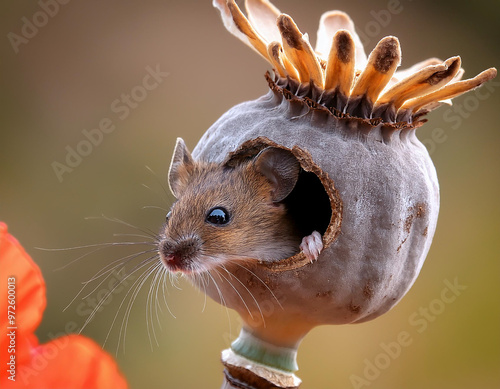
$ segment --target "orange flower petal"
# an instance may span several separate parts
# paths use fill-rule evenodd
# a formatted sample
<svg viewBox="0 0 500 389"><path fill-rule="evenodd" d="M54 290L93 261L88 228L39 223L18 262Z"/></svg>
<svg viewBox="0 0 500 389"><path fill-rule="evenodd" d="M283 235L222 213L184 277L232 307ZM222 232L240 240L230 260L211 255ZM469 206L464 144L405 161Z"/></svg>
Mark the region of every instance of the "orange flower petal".
<svg viewBox="0 0 500 389"><path fill-rule="evenodd" d="M71 335L61 337L50 342L39 346L32 350L31 359L28 363L17 367L16 382L8 381L4 376L0 383L1 387L7 389L26 389L30 388L45 389L126 389L128 385L124 377L119 370L117 365L111 356L92 340L80 335Z"/></svg>
<svg viewBox="0 0 500 389"><path fill-rule="evenodd" d="M111 356L92 340L80 335L69 335L54 340L48 343L39 346L33 351L30 363L19 367L17 376L18 386L10 386L14 388L39 388L62 389L124 389L128 387L126 380L120 372L116 363Z"/></svg>
<svg viewBox="0 0 500 389"><path fill-rule="evenodd" d="M21 332L32 333L38 326L42 318L43 312L46 306L46 291L45 284L40 270L16 239L8 233L6 224L0 221L0 307L1 311L0 320L1 329L9 326L7 315L8 278L15 278L15 325Z"/></svg>

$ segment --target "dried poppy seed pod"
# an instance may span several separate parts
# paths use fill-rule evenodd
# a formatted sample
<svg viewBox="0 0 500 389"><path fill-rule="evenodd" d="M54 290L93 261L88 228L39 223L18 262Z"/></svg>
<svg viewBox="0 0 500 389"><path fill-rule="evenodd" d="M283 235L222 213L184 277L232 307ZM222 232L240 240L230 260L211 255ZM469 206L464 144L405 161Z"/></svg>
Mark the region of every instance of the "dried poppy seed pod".
<svg viewBox="0 0 500 389"><path fill-rule="evenodd" d="M292 151L304 172L296 187L300 200L290 205L297 216L296 222L310 231L317 230L322 234L324 249L312 264L302 253L279 261L246 263L247 269L229 263L226 267L231 276L206 285L206 292L214 299L237 311L245 322L241 335L222 356L228 371L226 377L236 378L244 368L263 378L262 370L247 368L250 360L282 372L282 376L265 377L279 387L297 386L295 354L299 342L310 329L318 325L356 323L373 319L388 311L405 295L417 277L427 254L435 231L439 208L439 189L435 169L426 149L415 135L416 129L425 123L424 115L452 98L477 87L497 75L494 67L469 80L460 81L463 73L459 56L444 61L433 59L422 62L405 71L395 72L401 61L401 51L397 37L387 37L381 40L367 58L350 18L339 10L326 13L321 18L316 48L312 47L291 18L264 0L246 0L247 18L233 0L214 0L227 29L263 56L274 67L274 73L266 75L270 90L268 94L256 100L237 105L224 114L203 136L193 151L193 157L198 160L236 166L254 157L265 148L271 146Z"/></svg>

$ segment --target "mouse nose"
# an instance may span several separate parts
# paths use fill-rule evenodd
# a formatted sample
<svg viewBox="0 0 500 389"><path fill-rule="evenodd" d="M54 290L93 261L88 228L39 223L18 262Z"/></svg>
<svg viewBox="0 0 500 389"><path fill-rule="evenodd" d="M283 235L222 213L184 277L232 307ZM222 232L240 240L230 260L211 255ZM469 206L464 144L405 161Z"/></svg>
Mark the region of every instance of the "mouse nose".
<svg viewBox="0 0 500 389"><path fill-rule="evenodd" d="M163 240L160 244L159 250L161 259L168 269L174 271L188 271L196 260L196 257L201 247L200 239L193 237L188 237L190 238L181 239L177 241Z"/></svg>

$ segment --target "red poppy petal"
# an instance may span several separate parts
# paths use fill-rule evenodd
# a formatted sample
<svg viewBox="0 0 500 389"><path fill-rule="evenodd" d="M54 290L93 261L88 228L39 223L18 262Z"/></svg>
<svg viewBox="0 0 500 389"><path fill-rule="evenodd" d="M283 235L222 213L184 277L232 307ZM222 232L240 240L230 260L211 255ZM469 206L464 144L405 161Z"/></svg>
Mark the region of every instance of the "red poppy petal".
<svg viewBox="0 0 500 389"><path fill-rule="evenodd" d="M119 370L117 365L113 358L92 340L80 335L68 335L56 339L48 343L38 346L32 350L31 359L28 363L16 367L16 381L12 382L3 377L0 381L0 387L7 389L69 389L127 389L128 385L124 377Z"/></svg>
<svg viewBox="0 0 500 389"><path fill-rule="evenodd" d="M21 366L18 371L18 380L28 387L59 389L124 389L128 387L126 380L120 372L116 363L111 356L92 340L80 335L71 335L58 338L48 343L39 346L34 350L30 364Z"/></svg>
<svg viewBox="0 0 500 389"><path fill-rule="evenodd" d="M45 283L39 268L15 238L8 233L6 224L0 221L0 307L2 314L0 317L0 324L3 328L8 327L7 317L4 313L8 311L7 305L8 301L8 279L15 278L15 326L20 330L27 333L33 332L38 326L42 318L43 312L46 306L46 300L45 296L46 292Z"/></svg>

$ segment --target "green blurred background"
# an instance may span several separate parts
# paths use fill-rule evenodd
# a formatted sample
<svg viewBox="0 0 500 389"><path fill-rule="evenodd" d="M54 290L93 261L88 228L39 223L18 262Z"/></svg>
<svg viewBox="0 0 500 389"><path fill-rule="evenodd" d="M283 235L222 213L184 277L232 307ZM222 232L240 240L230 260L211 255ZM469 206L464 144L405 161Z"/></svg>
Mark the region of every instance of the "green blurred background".
<svg viewBox="0 0 500 389"><path fill-rule="evenodd" d="M56 270L92 249L50 252L36 249L69 247L128 239L112 234L136 232L121 225L90 217L115 217L156 232L163 221L165 212L152 206L168 208L173 198L162 190L176 136L182 136L192 149L203 132L232 105L266 94L265 62L224 30L218 14L209 1L73 1L61 6L57 14L16 52L8 38L10 31L20 35L24 16L30 21L41 8L37 2L1 2L0 178L0 217L41 267L48 287L48 307L37 333L42 343L74 322L83 325L90 300L77 300L63 312L85 281L111 261L139 250L133 247L93 253L61 270ZM499 128L500 80L495 81L480 95L455 99L456 112L444 107L429 116L429 123L417 132L432 154L441 184L441 213L434 242L418 281L399 305L382 317L366 324L317 328L307 336L300 347L298 361L304 388L353 388L352 375L368 378L369 388L500 388L500 257L500 180L500 133ZM129 316L125 351L120 347L116 357L132 388L218 388L222 380L220 354L238 334L240 323L235 314L208 300L182 279L180 291L169 285L166 299L176 318L165 311L154 324L159 345L149 343L146 304L149 282L145 285ZM388 8L388 1L275 1L281 10L292 15L303 32L309 32L313 43L321 12L339 8L349 13L365 36L367 52L385 35L398 35L403 49L403 68L432 56L444 58L460 53L467 78L500 63L498 24L500 1L401 1L402 12L381 23L374 15ZM67 145L74 147L85 138L82 131L94 129L107 116L117 127L70 173L63 174L63 183L58 180L51 163L65 161ZM126 289L116 294L83 332L102 345L121 302L125 300L105 347L113 355L117 349L124 308L130 299ZM142 83L148 65L170 74L122 121L112 109L112 102ZM396 341L403 330L409 333L413 341L385 366L384 345ZM442 306L438 302L446 280L467 286L453 303ZM421 307L440 311L417 326L409 323ZM364 376L367 363L383 364L381 371ZM92 300L106 285L93 284Z"/></svg>

